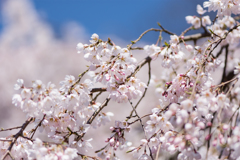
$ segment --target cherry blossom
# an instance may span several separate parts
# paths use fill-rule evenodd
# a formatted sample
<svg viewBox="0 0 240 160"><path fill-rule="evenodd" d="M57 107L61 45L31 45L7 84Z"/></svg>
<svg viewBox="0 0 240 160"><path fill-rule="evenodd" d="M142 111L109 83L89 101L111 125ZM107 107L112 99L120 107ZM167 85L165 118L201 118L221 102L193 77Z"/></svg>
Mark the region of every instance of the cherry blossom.
<svg viewBox="0 0 240 160"><path fill-rule="evenodd" d="M90 44L78 43L76 47L77 53L86 60L88 64L83 72L79 76L67 75L60 82L60 87L50 82L45 84L40 80L33 81L30 85L26 83L22 79L18 79L14 87L17 93L13 95L12 102L19 109L26 114L27 119L22 126L0 130L4 131L19 129L15 134L4 138L0 138L0 155L5 159L12 157L19 159L61 159L65 160L76 159L95 159L118 160L122 155L118 156L119 152L126 153L136 159L144 160L153 159L190 159L194 160L203 159L239 159L240 139L239 115L240 89L238 80L240 68L236 48L240 39L240 30L237 17L231 16L239 13L240 0L210 0L203 2L203 7L211 11L217 11L217 17L212 21L206 11L200 5L196 5L197 16L186 15L186 20L191 26L178 35L165 29L159 24L161 29L150 29L146 31L137 39L126 46L116 45L111 39L105 40L95 33L91 37ZM162 45L159 37L156 44L134 47L144 34L152 30L169 34L169 40ZM144 50L146 56L142 61L138 61L133 50ZM149 67L145 76L148 80L143 80L138 73L145 65ZM100 129L105 125L111 125L109 129L105 131L105 139L100 136ZM145 100L145 96L155 96L149 92L155 88L156 100ZM50 141L42 140L34 134L38 131L45 135ZM121 112L112 114L116 103L121 103ZM157 74L153 75L151 65L156 62L159 68ZM101 142L102 148L94 148L96 139ZM187 32L195 30L200 32L192 35ZM122 120L117 119L114 115L120 115ZM95 136L91 136L92 131Z"/></svg>

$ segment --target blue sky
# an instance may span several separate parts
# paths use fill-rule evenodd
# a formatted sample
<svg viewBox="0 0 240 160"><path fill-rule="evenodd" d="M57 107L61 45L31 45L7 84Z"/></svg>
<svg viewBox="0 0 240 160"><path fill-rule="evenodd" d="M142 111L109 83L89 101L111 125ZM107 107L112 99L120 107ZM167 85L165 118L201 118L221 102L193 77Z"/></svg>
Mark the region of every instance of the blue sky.
<svg viewBox="0 0 240 160"><path fill-rule="evenodd" d="M130 41L135 39L144 31L150 28L158 28L157 22L159 22L167 29L177 34L179 34L190 25L185 22L185 16L190 15L197 15L196 10L196 4L203 4L203 0L32 0L34 6L37 11L44 20L53 27L56 37L61 37L61 31L64 25L69 22L75 22L83 26L86 30L87 34L97 33L102 37L106 38L111 35L114 35L126 41ZM144 37L144 41L155 43L158 36L158 34L153 32Z"/></svg>

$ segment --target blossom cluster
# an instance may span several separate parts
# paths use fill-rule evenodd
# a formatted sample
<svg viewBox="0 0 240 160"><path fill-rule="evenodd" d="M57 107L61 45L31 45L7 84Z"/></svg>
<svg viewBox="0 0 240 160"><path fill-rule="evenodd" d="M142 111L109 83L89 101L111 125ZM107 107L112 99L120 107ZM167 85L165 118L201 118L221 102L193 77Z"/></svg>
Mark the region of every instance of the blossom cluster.
<svg viewBox="0 0 240 160"><path fill-rule="evenodd" d="M38 138L37 137L35 141L32 142L21 137L17 140L16 144L17 143L12 149L11 153L13 157L20 157L15 159L33 159L31 160L38 159L59 159L66 160L73 159L77 157L78 157L77 150L78 149L66 147L65 148L63 147L59 144L54 144L50 146L49 147L47 143L45 143ZM1 155L4 155L5 152L9 146L9 142L1 142L0 147L1 145ZM27 134L25 131L24 136L27 136L28 133ZM11 140L9 139L4 139L7 140Z"/></svg>
<svg viewBox="0 0 240 160"><path fill-rule="evenodd" d="M234 53L235 47L239 44L240 36L240 30L237 17L231 17L232 14L239 14L240 8L240 0L210 0L203 3L203 8L197 4L197 12L200 16L186 16L186 20L191 26L179 35L169 32L159 24L162 29L158 31L170 34L170 41L162 46L157 43L162 40L159 38L156 44L136 48L146 51L147 56L142 62L138 63L132 52L132 47L141 37L125 48L115 45L111 38L103 42L95 32L91 37L90 44L78 43L76 48L78 53L83 55L84 59L90 63L85 71L76 78L71 75L66 75L65 79L60 82L60 89L50 82L46 85L40 80L33 81L32 86L28 88L22 79L18 79L14 87L19 93L13 96L12 103L26 114L28 119L23 125L18 133L10 137L0 139L0 155L4 158L13 156L19 159L72 159L85 158L115 160L119 159L116 153L120 150L128 150L127 153L133 153L133 157L140 160L155 159L159 157L170 158L176 158L181 160L216 159L240 159L240 137L239 114L240 88L238 83L240 67L239 59ZM85 136L90 128L97 129L111 120L113 113L103 111L110 100L131 105L131 112L124 121L115 120L115 125L110 128L111 135L101 142L106 145L95 152L95 156L86 155L93 148L92 144L93 138L86 139ZM158 107L149 105L145 108L152 107L151 112L145 111L144 115L140 117L138 105L144 97L150 83L156 84L156 92L159 96ZM150 62L159 60L165 70L160 73L159 79L151 75ZM125 135L130 134L133 129L132 125L140 123L141 133L139 142L132 142ZM149 79L147 84L138 79L136 74L144 64L149 64ZM45 133L52 142L43 141L38 138L34 139L34 135L37 130ZM209 15L203 16L207 11L203 9L208 7L208 11L218 11L216 19L211 21ZM204 33L185 36L188 31L203 28ZM98 97L105 91L108 95L103 103L99 103ZM26 132L26 126L34 121L35 127L31 130ZM138 99L136 106L132 104L132 99ZM216 73L222 73L217 76L212 75ZM85 75L91 77L86 79ZM204 42L199 42L200 38Z"/></svg>
<svg viewBox="0 0 240 160"><path fill-rule="evenodd" d="M21 93L13 95L12 103L17 107L27 114L27 117L35 117L34 122L40 131L45 131L49 137L56 143L60 143L67 142L65 151L70 151L70 147L77 148L77 151L84 153L93 146L89 142L93 139L86 140L77 138L84 135L90 127L96 128L110 121L110 117L114 114L110 112L99 112L96 119L92 122L90 122L93 114L101 108L101 103L97 102L91 95L94 91L93 87L95 83L100 82L107 87L102 89L109 92L109 98L114 100L119 103L126 102L131 99L136 98L142 95L146 87L146 84L142 82L133 75L136 67L136 59L130 54L128 49L124 48L122 49L118 46L113 46L111 52L107 47L107 42L100 42L97 34L93 34L90 41L92 44L83 46L80 42L77 46L78 52L83 52L86 60L91 62L91 64L86 72L89 70L91 79L85 79L84 83L80 83L71 75L66 75L65 79L59 83L61 86L58 90L55 85L50 82L46 85L40 80L33 81L32 87L26 87L22 79L18 79L13 88ZM38 155L38 151L34 152L34 148L36 149L33 144L27 144L32 146L31 155L33 154ZM70 142L69 137L74 134L75 138ZM7 147L6 149L2 149L3 153L7 151ZM31 137L30 133L27 137L27 139ZM102 59L106 58L105 61Z"/></svg>
<svg viewBox="0 0 240 160"><path fill-rule="evenodd" d="M107 86L107 91L110 92L110 98L118 102L118 103L125 102L129 100L134 99L142 95L146 87L146 84L142 82L138 79L131 75L135 72L137 60L133 56L127 48L122 48L118 46L114 45L109 48L108 42L102 42L97 34L93 34L90 41L92 43L91 45L79 43L77 46L78 53L83 53L85 59L92 63L89 67L91 79L96 83L99 82Z"/></svg>

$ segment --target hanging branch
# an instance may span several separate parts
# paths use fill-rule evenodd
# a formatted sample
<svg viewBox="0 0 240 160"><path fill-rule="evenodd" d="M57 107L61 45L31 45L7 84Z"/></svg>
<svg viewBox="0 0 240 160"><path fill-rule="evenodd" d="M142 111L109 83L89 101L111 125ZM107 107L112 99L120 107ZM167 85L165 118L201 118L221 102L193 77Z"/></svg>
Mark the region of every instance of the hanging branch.
<svg viewBox="0 0 240 160"><path fill-rule="evenodd" d="M135 107L132 105L132 101L131 103L129 99L130 104L133 109L133 110L135 113L135 114L138 118L142 128L144 132L145 138L146 140L147 138L146 131L145 131L143 123L141 118L138 114ZM151 149L148 143L147 145L149 149L150 155L152 159L153 160L154 160Z"/></svg>
<svg viewBox="0 0 240 160"><path fill-rule="evenodd" d="M46 115L45 113L42 119L32 131L32 134L31 139L32 139L37 130L39 126L41 126L42 123L46 116Z"/></svg>
<svg viewBox="0 0 240 160"><path fill-rule="evenodd" d="M130 114L127 118L128 121L130 118L131 118L134 111L140 103L145 96L146 93L148 88L144 88L146 89L145 90L142 96L137 103L134 108L134 110L132 110ZM148 72L148 76L149 78L148 77L147 87L149 86L151 78L151 67L150 62L152 61L149 61L148 64L149 69Z"/></svg>

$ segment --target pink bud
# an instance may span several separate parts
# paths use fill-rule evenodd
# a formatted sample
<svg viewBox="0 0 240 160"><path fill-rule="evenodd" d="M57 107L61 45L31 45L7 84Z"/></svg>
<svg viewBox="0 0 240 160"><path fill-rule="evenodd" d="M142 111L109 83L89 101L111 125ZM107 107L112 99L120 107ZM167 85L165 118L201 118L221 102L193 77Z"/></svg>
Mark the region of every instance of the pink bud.
<svg viewBox="0 0 240 160"><path fill-rule="evenodd" d="M115 137L111 138L109 142L110 146L114 146L114 142L115 142L114 138Z"/></svg>
<svg viewBox="0 0 240 160"><path fill-rule="evenodd" d="M110 129L112 132L115 128L111 126Z"/></svg>
<svg viewBox="0 0 240 160"><path fill-rule="evenodd" d="M207 126L210 127L212 126L212 123L211 122L207 122Z"/></svg>
<svg viewBox="0 0 240 160"><path fill-rule="evenodd" d="M111 156L110 152L106 157L106 160L110 160Z"/></svg>
<svg viewBox="0 0 240 160"><path fill-rule="evenodd" d="M118 147L120 144L118 140L116 143L116 147Z"/></svg>
<svg viewBox="0 0 240 160"><path fill-rule="evenodd" d="M208 140L206 141L210 140L211 136L211 134L209 134L205 137L205 140Z"/></svg>
<svg viewBox="0 0 240 160"><path fill-rule="evenodd" d="M194 85L191 81L189 85L191 86L189 87L191 87L195 86Z"/></svg>
<svg viewBox="0 0 240 160"><path fill-rule="evenodd" d="M226 130L230 127L226 124L223 125L223 130Z"/></svg>
<svg viewBox="0 0 240 160"><path fill-rule="evenodd" d="M217 145L217 139L213 139L215 140L212 142L212 144L214 147Z"/></svg>

